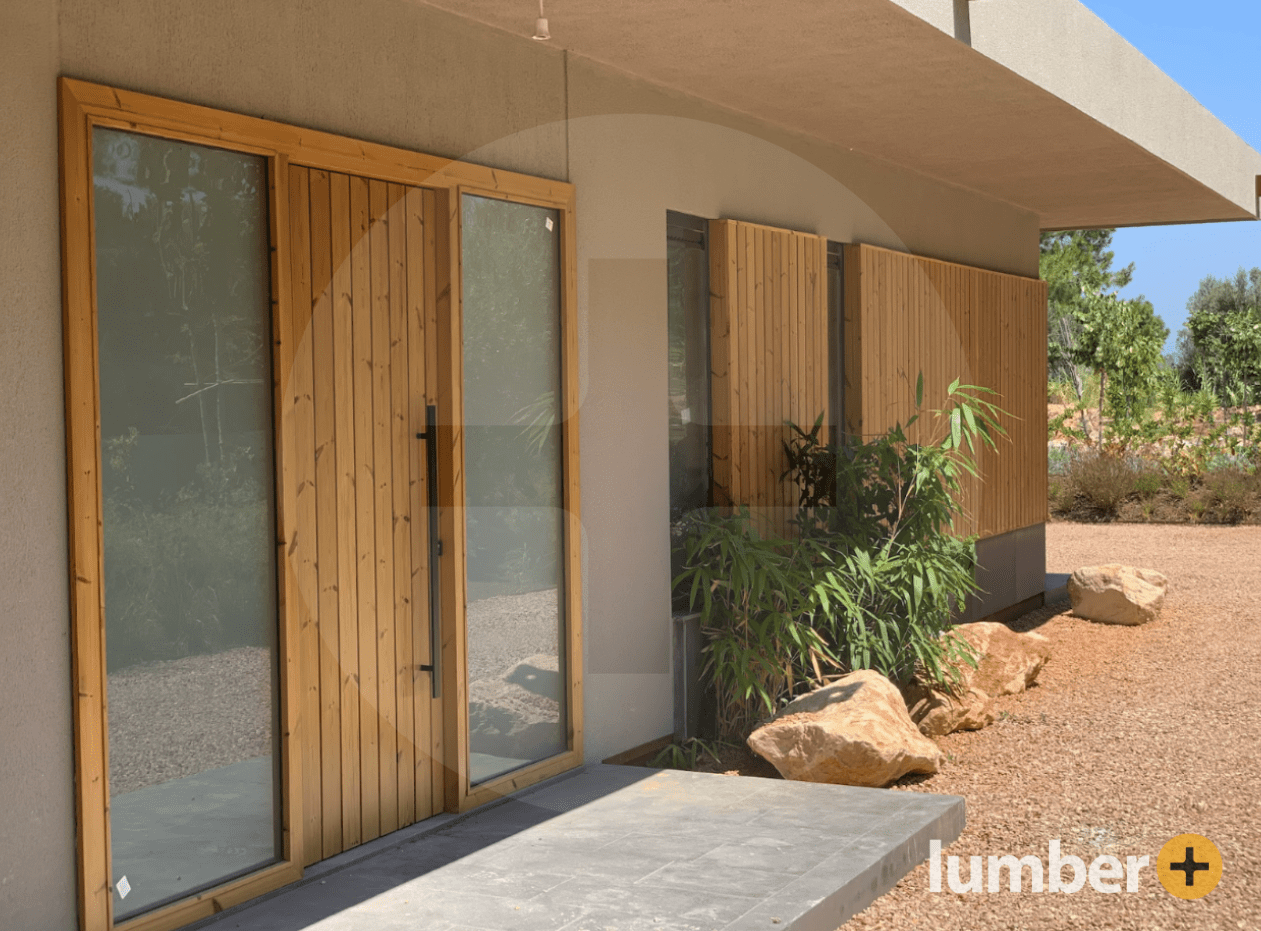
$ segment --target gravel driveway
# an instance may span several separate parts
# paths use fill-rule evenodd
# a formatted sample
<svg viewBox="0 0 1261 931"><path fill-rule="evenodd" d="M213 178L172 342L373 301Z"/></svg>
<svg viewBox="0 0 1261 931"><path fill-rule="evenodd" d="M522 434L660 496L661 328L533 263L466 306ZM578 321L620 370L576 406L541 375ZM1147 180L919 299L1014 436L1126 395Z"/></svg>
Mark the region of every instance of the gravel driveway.
<svg viewBox="0 0 1261 931"><path fill-rule="evenodd" d="M999 700L999 722L983 731L955 734L938 740L949 760L938 776L900 790L959 794L967 799L968 827L947 855L1035 855L1045 860L1050 839L1061 839L1063 851L1090 860L1103 853L1151 857L1137 893L1103 894L1087 888L1072 895L1005 891L975 894L930 893L928 865L913 870L892 892L844 925L845 931L869 929L956 931L1040 931L1044 929L1261 930L1261 592L1261 528L1052 523L1047 528L1048 572L1069 572L1080 566L1116 561L1158 569L1170 577L1170 589L1161 619L1139 629L1099 625L1067 616L1067 602L1027 615L1018 626L1045 634L1052 640L1051 659L1031 691ZM1218 846L1224 863L1221 883L1203 899L1183 902L1165 891L1155 876L1156 855L1166 840L1184 832L1203 834Z"/></svg>

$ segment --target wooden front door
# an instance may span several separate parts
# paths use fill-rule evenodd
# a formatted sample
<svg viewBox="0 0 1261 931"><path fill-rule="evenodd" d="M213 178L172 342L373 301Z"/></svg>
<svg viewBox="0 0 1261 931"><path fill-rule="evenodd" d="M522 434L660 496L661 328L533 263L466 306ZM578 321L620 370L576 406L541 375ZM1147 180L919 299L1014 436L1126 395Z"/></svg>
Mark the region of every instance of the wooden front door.
<svg viewBox="0 0 1261 931"><path fill-rule="evenodd" d="M289 166L289 201L292 375L281 388L282 428L294 455L292 482L293 533L286 556L299 620L298 654L287 658L300 677L299 739L302 782L302 863L310 864L429 816L442 808L441 715L431 676L429 481L425 433L427 405L436 404L436 192L337 172Z"/></svg>

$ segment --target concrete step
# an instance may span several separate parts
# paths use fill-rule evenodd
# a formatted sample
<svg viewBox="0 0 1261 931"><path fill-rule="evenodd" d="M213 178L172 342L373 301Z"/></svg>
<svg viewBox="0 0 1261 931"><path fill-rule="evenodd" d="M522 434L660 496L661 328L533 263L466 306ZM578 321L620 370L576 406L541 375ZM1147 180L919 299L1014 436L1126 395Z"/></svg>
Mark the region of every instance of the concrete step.
<svg viewBox="0 0 1261 931"><path fill-rule="evenodd" d="M423 928L427 931L755 931L833 931L927 858L931 839L950 844L965 827L965 800L951 796L598 764L576 771L464 816L440 816L309 868L304 881L197 925L213 931L295 931L317 925L323 931L377 931L384 928Z"/></svg>

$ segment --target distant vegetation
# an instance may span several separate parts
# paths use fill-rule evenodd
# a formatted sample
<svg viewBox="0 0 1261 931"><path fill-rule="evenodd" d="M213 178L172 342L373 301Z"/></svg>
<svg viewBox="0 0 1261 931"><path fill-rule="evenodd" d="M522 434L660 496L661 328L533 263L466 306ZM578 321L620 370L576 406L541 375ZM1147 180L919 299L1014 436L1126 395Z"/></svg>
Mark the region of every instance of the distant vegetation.
<svg viewBox="0 0 1261 931"><path fill-rule="evenodd" d="M1261 456L1261 267L1223 279L1206 276L1188 302L1188 318L1172 355L1161 354L1169 331L1146 298L1122 299L1116 293L1134 279L1134 266L1113 270L1112 230L1085 230L1043 234L1041 245L1041 274L1048 284L1048 399L1063 408L1049 423L1050 509L1061 516L1150 520L1207 520L1229 522L1261 520Z"/></svg>

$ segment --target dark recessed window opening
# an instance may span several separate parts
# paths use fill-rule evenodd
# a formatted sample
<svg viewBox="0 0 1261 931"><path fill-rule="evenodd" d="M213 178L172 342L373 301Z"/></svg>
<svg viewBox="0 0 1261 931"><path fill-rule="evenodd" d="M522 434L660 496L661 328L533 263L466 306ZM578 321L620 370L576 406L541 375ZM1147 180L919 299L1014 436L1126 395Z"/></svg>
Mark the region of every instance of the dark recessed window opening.
<svg viewBox="0 0 1261 931"><path fill-rule="evenodd" d="M711 473L708 244L708 220L670 211L667 215L668 311L668 405L670 496L671 566L672 578L682 569L682 538L689 514L711 506ZM674 611L687 612L686 595L674 595Z"/></svg>

